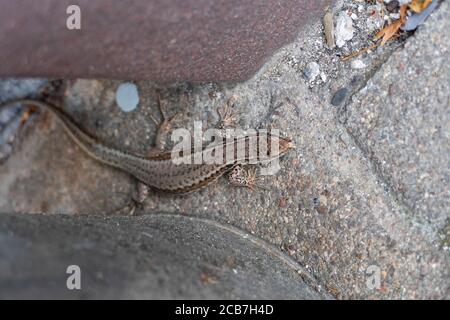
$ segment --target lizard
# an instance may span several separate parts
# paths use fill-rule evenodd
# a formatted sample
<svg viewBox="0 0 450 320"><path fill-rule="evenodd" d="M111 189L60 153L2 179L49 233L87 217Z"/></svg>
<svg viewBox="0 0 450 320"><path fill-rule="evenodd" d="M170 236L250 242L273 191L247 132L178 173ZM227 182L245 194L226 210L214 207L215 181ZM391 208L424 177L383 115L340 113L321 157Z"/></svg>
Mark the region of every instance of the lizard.
<svg viewBox="0 0 450 320"><path fill-rule="evenodd" d="M158 130L156 146L157 152L151 152L145 156L113 148L101 142L84 131L73 121L71 117L60 108L46 102L34 99L16 99L0 104L0 110L15 105L21 105L30 106L49 111L58 119L71 139L90 157L104 164L126 172L136 178L140 183L140 187L153 189L172 194L184 194L199 190L208 186L216 181L222 176L238 167L239 163L234 159L224 159L224 163L216 164L176 164L172 161L171 152L163 151L164 144L160 138L169 130L171 121L176 117L168 118L164 115L158 96L158 103L163 119ZM269 151L269 162L280 157L295 147L291 139L272 135L271 139L276 138L279 143L278 152L273 153ZM249 151L244 151L245 157L244 162L261 164L259 156L251 157ZM234 139L233 147L238 146L242 138L246 141L255 136L246 135ZM205 153L212 150L205 148L199 151L193 151L195 157L195 152ZM223 146L227 148L227 143L223 141ZM146 190L142 190L138 193L147 192ZM247 149L249 144L243 144ZM251 133L257 136L258 133Z"/></svg>

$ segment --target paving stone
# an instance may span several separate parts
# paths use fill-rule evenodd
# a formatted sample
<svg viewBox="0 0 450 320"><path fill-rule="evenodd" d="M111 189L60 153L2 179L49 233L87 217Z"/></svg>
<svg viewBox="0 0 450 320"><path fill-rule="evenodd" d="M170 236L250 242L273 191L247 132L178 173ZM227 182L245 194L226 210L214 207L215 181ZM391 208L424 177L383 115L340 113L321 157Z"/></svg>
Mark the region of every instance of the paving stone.
<svg viewBox="0 0 450 320"><path fill-rule="evenodd" d="M0 265L0 298L5 299L25 298L30 299L317 299L330 298L324 292L320 293L304 281L315 282L297 263L274 248L235 228L202 219L164 214L137 218L133 217L62 216L0 214L0 253L2 257ZM80 290L68 290L67 283L80 285ZM79 282L67 280L79 274ZM80 269L67 273L69 266Z"/></svg>
<svg viewBox="0 0 450 320"><path fill-rule="evenodd" d="M376 165L377 170L393 190L401 202L410 212L411 218L430 227L434 232L445 227L450 217L450 67L450 37L447 31L450 26L450 21L446 12L449 8L448 2L444 2L441 6L407 43L404 49L397 52L390 58L360 92L353 96L353 101L348 105L345 123L348 129Z"/></svg>

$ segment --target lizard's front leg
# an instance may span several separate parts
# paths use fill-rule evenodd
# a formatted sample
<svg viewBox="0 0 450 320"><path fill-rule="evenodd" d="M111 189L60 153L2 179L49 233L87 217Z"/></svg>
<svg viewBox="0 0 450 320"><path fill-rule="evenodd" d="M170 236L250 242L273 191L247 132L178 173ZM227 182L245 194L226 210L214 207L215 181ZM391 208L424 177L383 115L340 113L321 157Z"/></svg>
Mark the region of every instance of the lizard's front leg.
<svg viewBox="0 0 450 320"><path fill-rule="evenodd" d="M217 108L217 112L219 116L219 122L217 126L220 129L225 129L228 127L234 127L236 126L239 119L240 112L235 111L235 102L236 98L237 97L233 96L232 97L228 99L227 103L222 107Z"/></svg>
<svg viewBox="0 0 450 320"><path fill-rule="evenodd" d="M154 145L148 152L147 154L150 158L166 151L166 144L168 135L172 128L172 124L178 117L182 115L182 111L180 111L171 116L170 117L166 115L166 111L167 105L166 101L162 101L159 95L157 97L157 103L158 109L161 115L161 120L159 121L152 115L149 116L158 127ZM183 100L186 100L185 96L183 96Z"/></svg>

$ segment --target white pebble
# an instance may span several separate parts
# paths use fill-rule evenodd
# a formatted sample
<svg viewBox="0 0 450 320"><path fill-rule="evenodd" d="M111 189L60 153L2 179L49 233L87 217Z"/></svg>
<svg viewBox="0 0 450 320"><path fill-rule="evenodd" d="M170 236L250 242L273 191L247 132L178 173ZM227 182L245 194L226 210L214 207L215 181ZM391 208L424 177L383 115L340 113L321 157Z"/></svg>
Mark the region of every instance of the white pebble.
<svg viewBox="0 0 450 320"><path fill-rule="evenodd" d="M353 38L354 32L353 22L352 20L345 11L342 11L339 15L337 21L335 32L336 39L336 43L338 47L343 47L347 41L351 40Z"/></svg>
<svg viewBox="0 0 450 320"><path fill-rule="evenodd" d="M361 60L357 59L351 62L351 68L356 69L362 69L366 67L365 63Z"/></svg>
<svg viewBox="0 0 450 320"><path fill-rule="evenodd" d="M311 82L315 80L320 73L320 69L319 65L315 62L310 62L305 68L303 72L306 78Z"/></svg>
<svg viewBox="0 0 450 320"><path fill-rule="evenodd" d="M132 83L123 83L119 85L119 86L116 92L116 102L120 109L125 112L129 112L134 110L138 106L139 100L139 95L138 90L136 85Z"/></svg>

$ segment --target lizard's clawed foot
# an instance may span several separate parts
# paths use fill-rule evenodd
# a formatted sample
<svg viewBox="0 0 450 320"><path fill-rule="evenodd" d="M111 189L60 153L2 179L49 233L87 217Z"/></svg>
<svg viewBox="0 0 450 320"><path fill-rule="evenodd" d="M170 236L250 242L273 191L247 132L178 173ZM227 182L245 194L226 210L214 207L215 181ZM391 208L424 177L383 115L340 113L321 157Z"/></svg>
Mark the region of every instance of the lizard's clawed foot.
<svg viewBox="0 0 450 320"><path fill-rule="evenodd" d="M136 212L136 210L143 206L142 205L142 204L137 202L134 198L131 198L130 202L126 207L127 211L127 215L132 216L134 216Z"/></svg>
<svg viewBox="0 0 450 320"><path fill-rule="evenodd" d="M159 111L161 115L161 121L159 121L152 115L150 115L151 120L156 124L158 128L155 143L155 147L150 150L147 154L147 156L154 156L164 152L168 134L172 128L173 122L181 116L183 115L184 111L180 111L171 116L170 117L166 115L167 102L161 99L159 93L157 96L157 103Z"/></svg>
<svg viewBox="0 0 450 320"><path fill-rule="evenodd" d="M242 166L238 165L231 170L228 176L228 180L230 184L236 187L243 187L248 188L253 191L257 189L262 189L267 191L268 189L259 183L260 179L261 180L257 173L256 168L252 168L246 171Z"/></svg>
<svg viewBox="0 0 450 320"><path fill-rule="evenodd" d="M141 182L138 182L137 189L137 197L135 198L132 197L133 206L132 209L134 211L130 211L129 215L134 215L135 210L140 207L142 208L144 203L148 196L149 192L149 187Z"/></svg>
<svg viewBox="0 0 450 320"><path fill-rule="evenodd" d="M138 182L137 191L137 195L132 195L127 205L118 210L115 211L118 212L122 212L126 210L127 215L131 216L135 215L137 209L141 209L142 208L145 201L148 196L149 191L149 187L146 185L140 182Z"/></svg>
<svg viewBox="0 0 450 320"><path fill-rule="evenodd" d="M140 203L133 197L131 197L126 205L122 207L119 208L121 209L117 209L113 212L116 214L125 214L131 216L135 215L137 209L139 209L142 207L142 203Z"/></svg>
<svg viewBox="0 0 450 320"><path fill-rule="evenodd" d="M223 107L221 107L217 108L217 114L218 112L220 118L219 123L218 125L219 129L224 129L228 127L234 127L236 126L238 121L239 121L239 115L241 114L234 109L235 105L235 100L237 99L233 96L232 96Z"/></svg>
<svg viewBox="0 0 450 320"><path fill-rule="evenodd" d="M169 131L171 127L171 123L174 121L184 113L180 111L171 116L170 117L166 115L167 103L167 101L161 100L159 93L157 96L157 105L161 116L161 120L159 121L152 115L150 115L150 117L155 124L159 127L159 130L162 130Z"/></svg>

